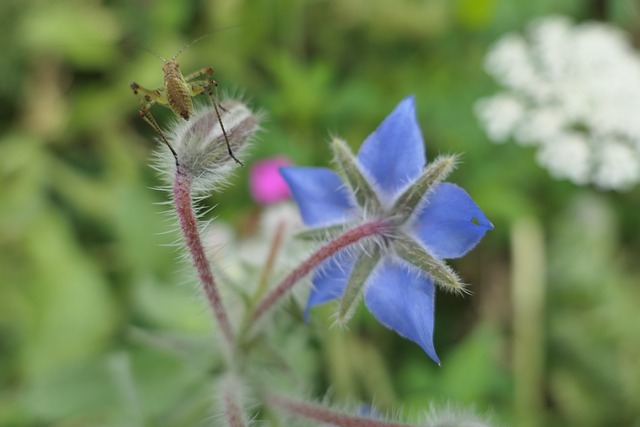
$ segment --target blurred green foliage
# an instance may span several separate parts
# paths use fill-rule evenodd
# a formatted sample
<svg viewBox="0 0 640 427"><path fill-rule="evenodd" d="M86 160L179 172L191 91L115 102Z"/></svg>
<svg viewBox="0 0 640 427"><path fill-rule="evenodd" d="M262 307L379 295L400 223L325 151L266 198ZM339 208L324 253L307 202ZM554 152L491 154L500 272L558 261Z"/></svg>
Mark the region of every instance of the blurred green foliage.
<svg viewBox="0 0 640 427"><path fill-rule="evenodd" d="M138 105L128 86L132 80L150 88L162 83L161 62L143 49L170 57L184 44L203 34L212 33L180 55L184 72L211 65L223 93L238 94L269 115L253 158L282 154L303 165L327 164L329 134L339 134L356 147L403 96L415 93L429 154L464 152L464 163L451 179L466 188L497 226L470 255L454 264L476 295L462 299L445 294L438 297L436 344L444 366L436 367L416 346L383 329L363 309L347 332L330 329L330 317L318 310L298 349L302 371L320 396L331 386L335 397L376 402L385 410L401 406L409 416L434 404L475 405L480 411L491 411L496 423L525 425L520 420L536 417L544 425L640 425L640 339L636 325L639 304L640 191L604 194L553 180L533 162L533 152L511 144L496 146L487 140L472 114L473 101L496 90L481 66L488 45L506 31L518 31L532 17L562 12L580 20L597 18L604 4L607 18L640 39L640 10L634 1L543 0L529 3L504 0L257 0L147 1L5 0L0 4L0 321L0 426L184 426L205 424L211 410L217 360L208 312L196 297L189 271L176 261L174 225L163 215L165 194L149 189L160 184L149 163L155 135L137 115ZM547 245L548 275L541 349L544 355L543 405L532 415L514 412L514 385L523 379L512 369L509 237L513 224L526 215L541 223ZM234 186L210 198L216 213L242 231L250 228L258 209L248 197L246 169L239 169ZM172 119L169 112L154 106L154 114L162 124Z"/></svg>

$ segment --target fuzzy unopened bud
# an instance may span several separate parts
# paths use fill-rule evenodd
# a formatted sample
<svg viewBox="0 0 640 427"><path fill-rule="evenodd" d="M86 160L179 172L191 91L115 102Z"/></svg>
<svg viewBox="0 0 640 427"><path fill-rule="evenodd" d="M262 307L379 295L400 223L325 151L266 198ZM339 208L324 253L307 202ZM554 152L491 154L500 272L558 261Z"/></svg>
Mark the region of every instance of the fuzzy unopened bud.
<svg viewBox="0 0 640 427"><path fill-rule="evenodd" d="M167 138L175 151L181 172L190 176L194 193L208 192L223 185L226 179L236 166L236 162L229 154L225 133L234 156L241 157L250 143L251 138L258 129L259 116L248 108L245 104L237 100L226 100L219 105L218 110L220 117L213 106L209 105L197 109L188 121L182 120L175 121L167 132ZM171 184L176 172L176 160L167 148L163 147L158 154L158 166ZM220 120L224 124L224 133L221 127Z"/></svg>

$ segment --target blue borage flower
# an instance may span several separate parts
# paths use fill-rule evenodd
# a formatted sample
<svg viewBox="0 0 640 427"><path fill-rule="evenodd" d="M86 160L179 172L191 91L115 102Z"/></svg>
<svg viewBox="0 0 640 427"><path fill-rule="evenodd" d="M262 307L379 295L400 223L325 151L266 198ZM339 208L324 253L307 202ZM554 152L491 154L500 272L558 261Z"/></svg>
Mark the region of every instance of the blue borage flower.
<svg viewBox="0 0 640 427"><path fill-rule="evenodd" d="M344 250L324 263L314 274L312 288L305 313L312 307L338 298L337 321L348 321L362 294L367 307L382 324L420 345L433 360L440 364L433 345L435 283L448 290L463 291L464 285L457 276L442 260L461 257L474 247L493 225L463 189L451 183L441 183L455 166L456 156L442 156L426 166L423 137L416 118L414 97L410 96L402 101L372 134L365 140L356 158L344 142L336 138L332 144L337 173L327 168L309 167L283 167L280 172L288 184L306 225L311 227L309 235L329 237L371 220L388 220L389 227L384 236L361 241L360 245Z"/></svg>

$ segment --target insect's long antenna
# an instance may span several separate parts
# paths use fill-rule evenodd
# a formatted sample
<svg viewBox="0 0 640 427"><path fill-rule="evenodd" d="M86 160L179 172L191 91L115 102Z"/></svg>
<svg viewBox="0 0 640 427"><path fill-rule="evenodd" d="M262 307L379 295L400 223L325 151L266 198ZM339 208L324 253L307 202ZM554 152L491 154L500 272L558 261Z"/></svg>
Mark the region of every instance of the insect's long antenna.
<svg viewBox="0 0 640 427"><path fill-rule="evenodd" d="M243 25L245 24L238 24L230 26L221 28L203 35L195 39L181 47L171 60L176 60L179 55L188 48L194 44L211 35L211 34L226 30L235 28Z"/></svg>
<svg viewBox="0 0 640 427"><path fill-rule="evenodd" d="M185 50L194 44L198 42L212 34L213 33L207 33L195 39L181 47L171 60L176 60L179 55Z"/></svg>
<svg viewBox="0 0 640 427"><path fill-rule="evenodd" d="M163 61L165 64L167 61L167 60L154 50L141 46L140 47L141 49L149 53Z"/></svg>

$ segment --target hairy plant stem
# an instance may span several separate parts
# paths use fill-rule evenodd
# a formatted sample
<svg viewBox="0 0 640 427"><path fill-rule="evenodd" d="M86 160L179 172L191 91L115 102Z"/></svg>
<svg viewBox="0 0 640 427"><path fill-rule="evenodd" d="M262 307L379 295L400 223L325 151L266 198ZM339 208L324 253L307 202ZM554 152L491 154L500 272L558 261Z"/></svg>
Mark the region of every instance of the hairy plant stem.
<svg viewBox="0 0 640 427"><path fill-rule="evenodd" d="M245 420L245 417L241 408L240 402L238 400L238 395L237 384L233 380L228 380L224 382L222 393L222 404L224 417L229 427L247 427L248 425Z"/></svg>
<svg viewBox="0 0 640 427"><path fill-rule="evenodd" d="M196 218L194 213L191 195L191 176L184 172L181 167L178 167L174 181L173 192L175 207L185 241L200 279L205 295L224 338L232 348L235 342L235 336L230 324L229 319L220 294L201 240Z"/></svg>
<svg viewBox="0 0 640 427"><path fill-rule="evenodd" d="M267 289L269 278L273 270L277 256L282 245L287 224L285 221L280 221L278 225L269 249L268 255L259 278L258 284L258 288L254 296L254 302L256 302L263 296Z"/></svg>
<svg viewBox="0 0 640 427"><path fill-rule="evenodd" d="M356 227L344 233L333 240L327 243L319 249L292 271L255 306L249 318L249 323L242 329L244 331L250 328L263 315L283 298L291 290L293 286L323 262L345 248L365 238L377 236L384 234L389 225L387 220L377 220Z"/></svg>
<svg viewBox="0 0 640 427"><path fill-rule="evenodd" d="M333 425L343 427L412 427L408 424L384 421L347 414L335 411L320 405L298 400L276 393L271 392L266 397L266 403L275 409L279 409L302 418L314 420Z"/></svg>

